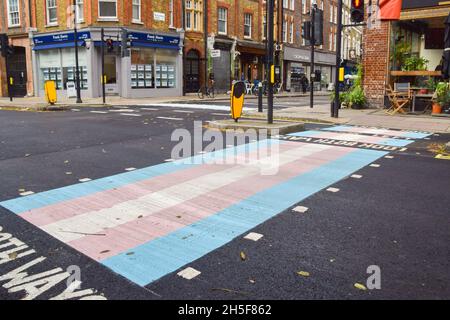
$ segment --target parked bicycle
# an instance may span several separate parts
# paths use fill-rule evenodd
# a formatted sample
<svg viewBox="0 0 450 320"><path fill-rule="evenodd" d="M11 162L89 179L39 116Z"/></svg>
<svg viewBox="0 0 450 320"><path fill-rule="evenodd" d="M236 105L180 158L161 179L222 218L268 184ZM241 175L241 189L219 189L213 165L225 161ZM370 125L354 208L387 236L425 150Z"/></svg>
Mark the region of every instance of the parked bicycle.
<svg viewBox="0 0 450 320"><path fill-rule="evenodd" d="M201 99L203 99L206 97L204 96L211 98L215 98L215 91L214 84L214 80L211 80L211 85L207 87L203 87L199 89L198 93L198 97Z"/></svg>

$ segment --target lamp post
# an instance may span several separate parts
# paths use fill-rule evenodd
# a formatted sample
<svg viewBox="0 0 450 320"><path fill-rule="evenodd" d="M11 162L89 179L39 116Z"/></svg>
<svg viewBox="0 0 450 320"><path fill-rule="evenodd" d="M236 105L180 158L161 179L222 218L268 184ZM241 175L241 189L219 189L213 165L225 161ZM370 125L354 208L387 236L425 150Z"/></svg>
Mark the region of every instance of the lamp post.
<svg viewBox="0 0 450 320"><path fill-rule="evenodd" d="M82 103L81 96L80 80L79 67L78 46L78 41L77 24L76 1L78 0L73 0L74 16L74 38L75 58L76 69L75 71L76 91L77 98L76 99L76 103Z"/></svg>

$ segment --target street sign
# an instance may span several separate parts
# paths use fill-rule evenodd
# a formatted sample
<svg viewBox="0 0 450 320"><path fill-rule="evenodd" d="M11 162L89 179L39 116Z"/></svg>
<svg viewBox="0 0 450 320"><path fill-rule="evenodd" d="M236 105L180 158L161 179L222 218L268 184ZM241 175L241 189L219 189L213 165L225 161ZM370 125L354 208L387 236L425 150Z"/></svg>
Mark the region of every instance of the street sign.
<svg viewBox="0 0 450 320"><path fill-rule="evenodd" d="M220 58L221 56L221 51L219 50L214 49L210 51L210 54L212 58Z"/></svg>

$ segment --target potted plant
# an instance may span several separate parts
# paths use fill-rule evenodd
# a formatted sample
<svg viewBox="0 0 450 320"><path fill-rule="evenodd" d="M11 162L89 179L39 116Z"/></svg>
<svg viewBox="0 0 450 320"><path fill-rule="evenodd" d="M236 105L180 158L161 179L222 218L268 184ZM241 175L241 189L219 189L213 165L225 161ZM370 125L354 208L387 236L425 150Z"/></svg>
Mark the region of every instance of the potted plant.
<svg viewBox="0 0 450 320"><path fill-rule="evenodd" d="M442 112L442 108L450 103L450 93L449 84L445 82L441 82L437 84L435 95L435 98L433 102L432 113L435 114L439 114Z"/></svg>
<svg viewBox="0 0 450 320"><path fill-rule="evenodd" d="M427 92L419 92L422 93L434 93L436 89L438 82L438 81L433 78L429 78L425 83L425 87L427 88Z"/></svg>
<svg viewBox="0 0 450 320"><path fill-rule="evenodd" d="M362 109L365 107L366 103L366 99L362 86L358 85L360 86L355 86L348 94L346 98L347 98L348 103L351 107L353 109Z"/></svg>
<svg viewBox="0 0 450 320"><path fill-rule="evenodd" d="M421 71L426 70L429 62L427 59L416 56L412 56L405 59L402 65L402 71Z"/></svg>

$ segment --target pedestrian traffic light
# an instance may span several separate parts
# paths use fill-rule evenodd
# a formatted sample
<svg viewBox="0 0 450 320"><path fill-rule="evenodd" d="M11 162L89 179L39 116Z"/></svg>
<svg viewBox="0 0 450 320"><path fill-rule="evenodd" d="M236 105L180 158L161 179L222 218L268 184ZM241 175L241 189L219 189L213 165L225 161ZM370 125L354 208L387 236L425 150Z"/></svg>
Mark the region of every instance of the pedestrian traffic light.
<svg viewBox="0 0 450 320"><path fill-rule="evenodd" d="M107 39L106 41L107 51L109 52L113 52L114 48L114 43L112 39Z"/></svg>
<svg viewBox="0 0 450 320"><path fill-rule="evenodd" d="M364 0L351 0L351 21L356 23L360 23L364 21Z"/></svg>

